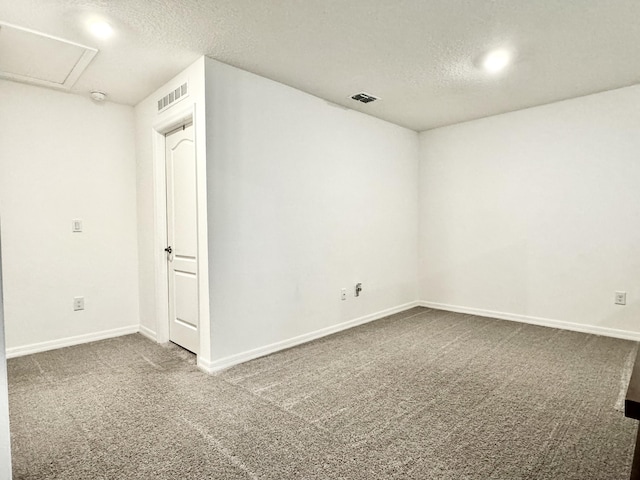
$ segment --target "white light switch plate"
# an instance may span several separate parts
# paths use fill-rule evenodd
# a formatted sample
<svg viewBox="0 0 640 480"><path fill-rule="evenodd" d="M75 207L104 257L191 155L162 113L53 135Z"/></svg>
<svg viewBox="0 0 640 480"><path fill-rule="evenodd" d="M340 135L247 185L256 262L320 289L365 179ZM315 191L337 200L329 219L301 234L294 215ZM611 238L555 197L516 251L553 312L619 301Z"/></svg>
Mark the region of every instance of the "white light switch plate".
<svg viewBox="0 0 640 480"><path fill-rule="evenodd" d="M82 220L80 219L76 219L72 220L72 231L75 232L82 232L83 230Z"/></svg>

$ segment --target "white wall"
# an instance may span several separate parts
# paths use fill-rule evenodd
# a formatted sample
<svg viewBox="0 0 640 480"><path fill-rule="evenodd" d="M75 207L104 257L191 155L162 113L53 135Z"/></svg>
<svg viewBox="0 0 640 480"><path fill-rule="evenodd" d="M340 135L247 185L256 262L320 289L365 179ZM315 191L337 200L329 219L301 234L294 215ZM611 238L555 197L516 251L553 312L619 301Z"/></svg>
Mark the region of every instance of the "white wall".
<svg viewBox="0 0 640 480"><path fill-rule="evenodd" d="M2 237L5 296L6 339L9 355L25 353L137 330L138 322L134 125L132 108L111 103L97 104L80 96L0 80L0 146L0 215L3 221ZM73 296L85 296L86 310L77 312L73 311ZM71 222L75 217L84 220L84 233L71 233Z"/></svg>
<svg viewBox="0 0 640 480"><path fill-rule="evenodd" d="M4 330L3 297L2 274L2 253L0 247L0 479L10 480L12 476L9 421L8 394L8 388L5 347Z"/></svg>
<svg viewBox="0 0 640 480"><path fill-rule="evenodd" d="M195 133L198 180L197 192L198 198L198 276L200 300L200 327L202 331L198 361L208 362L210 351L208 284L206 174L206 132L204 72L205 59L202 57L193 64L157 90L135 107L136 137L138 234L140 315L141 333L161 342L168 342L168 331L166 255L163 250L166 245L166 208L164 146L154 158L156 130L166 128L167 122L174 122L174 118L181 118L185 111L192 109ZM189 83L189 95L160 113L157 112L157 100L185 82Z"/></svg>
<svg viewBox="0 0 640 480"><path fill-rule="evenodd" d="M209 217L210 296L214 369L238 361L294 338L408 304L416 300L417 225L417 133L341 107L283 85L206 58L208 211ZM352 289L357 281L365 285L361 298L354 298ZM340 301L340 288L348 288L348 301Z"/></svg>
<svg viewBox="0 0 640 480"><path fill-rule="evenodd" d="M527 321L546 319L579 324L578 328L625 336L640 332L640 141L640 86L626 88L424 132L421 136L420 191L420 295L422 300L453 309L486 310ZM628 291L627 306L613 305L615 290Z"/></svg>

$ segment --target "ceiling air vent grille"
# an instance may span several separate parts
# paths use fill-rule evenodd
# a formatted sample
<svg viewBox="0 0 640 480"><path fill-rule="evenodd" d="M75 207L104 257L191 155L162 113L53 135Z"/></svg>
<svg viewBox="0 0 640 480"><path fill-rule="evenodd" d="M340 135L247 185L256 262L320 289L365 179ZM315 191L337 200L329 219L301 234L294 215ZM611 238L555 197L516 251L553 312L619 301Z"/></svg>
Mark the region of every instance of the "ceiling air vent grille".
<svg viewBox="0 0 640 480"><path fill-rule="evenodd" d="M188 83L184 83L170 92L162 98L158 100L157 105L157 109L158 113L163 111L184 98L188 95Z"/></svg>
<svg viewBox="0 0 640 480"><path fill-rule="evenodd" d="M370 103L380 99L380 98L363 92L361 92L351 96L351 99L364 103Z"/></svg>

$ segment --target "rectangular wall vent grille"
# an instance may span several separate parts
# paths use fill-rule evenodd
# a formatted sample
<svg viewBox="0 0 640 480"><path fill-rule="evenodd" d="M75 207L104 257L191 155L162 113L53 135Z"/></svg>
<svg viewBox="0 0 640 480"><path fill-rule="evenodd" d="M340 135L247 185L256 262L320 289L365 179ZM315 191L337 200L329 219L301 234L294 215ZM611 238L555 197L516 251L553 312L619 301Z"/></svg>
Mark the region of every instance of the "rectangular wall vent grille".
<svg viewBox="0 0 640 480"><path fill-rule="evenodd" d="M162 98L158 100L157 105L157 109L159 113L180 100L188 96L188 83L185 83L180 86L176 88Z"/></svg>
<svg viewBox="0 0 640 480"><path fill-rule="evenodd" d="M370 103L380 99L379 98L373 95L362 92L359 93L355 94L350 97L351 99L367 104L365 103Z"/></svg>

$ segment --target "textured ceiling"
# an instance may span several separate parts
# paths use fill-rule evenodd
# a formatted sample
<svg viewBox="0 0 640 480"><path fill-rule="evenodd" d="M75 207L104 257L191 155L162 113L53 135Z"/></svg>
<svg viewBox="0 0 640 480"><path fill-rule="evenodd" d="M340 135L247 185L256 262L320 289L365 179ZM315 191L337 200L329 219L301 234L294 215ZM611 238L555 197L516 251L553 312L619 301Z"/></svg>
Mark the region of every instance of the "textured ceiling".
<svg viewBox="0 0 640 480"><path fill-rule="evenodd" d="M640 0L188 0L4 0L0 5L0 20L99 48L99 53L73 89L81 93L102 88L114 102L135 104L203 54L303 90L330 101L415 129L421 130L610 89L640 83ZM476 67L478 60L489 48L508 47L516 52L516 62L499 76L489 76ZM113 25L117 33L110 41L96 41L86 32L83 20L98 13ZM381 101L365 105L347 98L360 90L382 97Z"/></svg>

